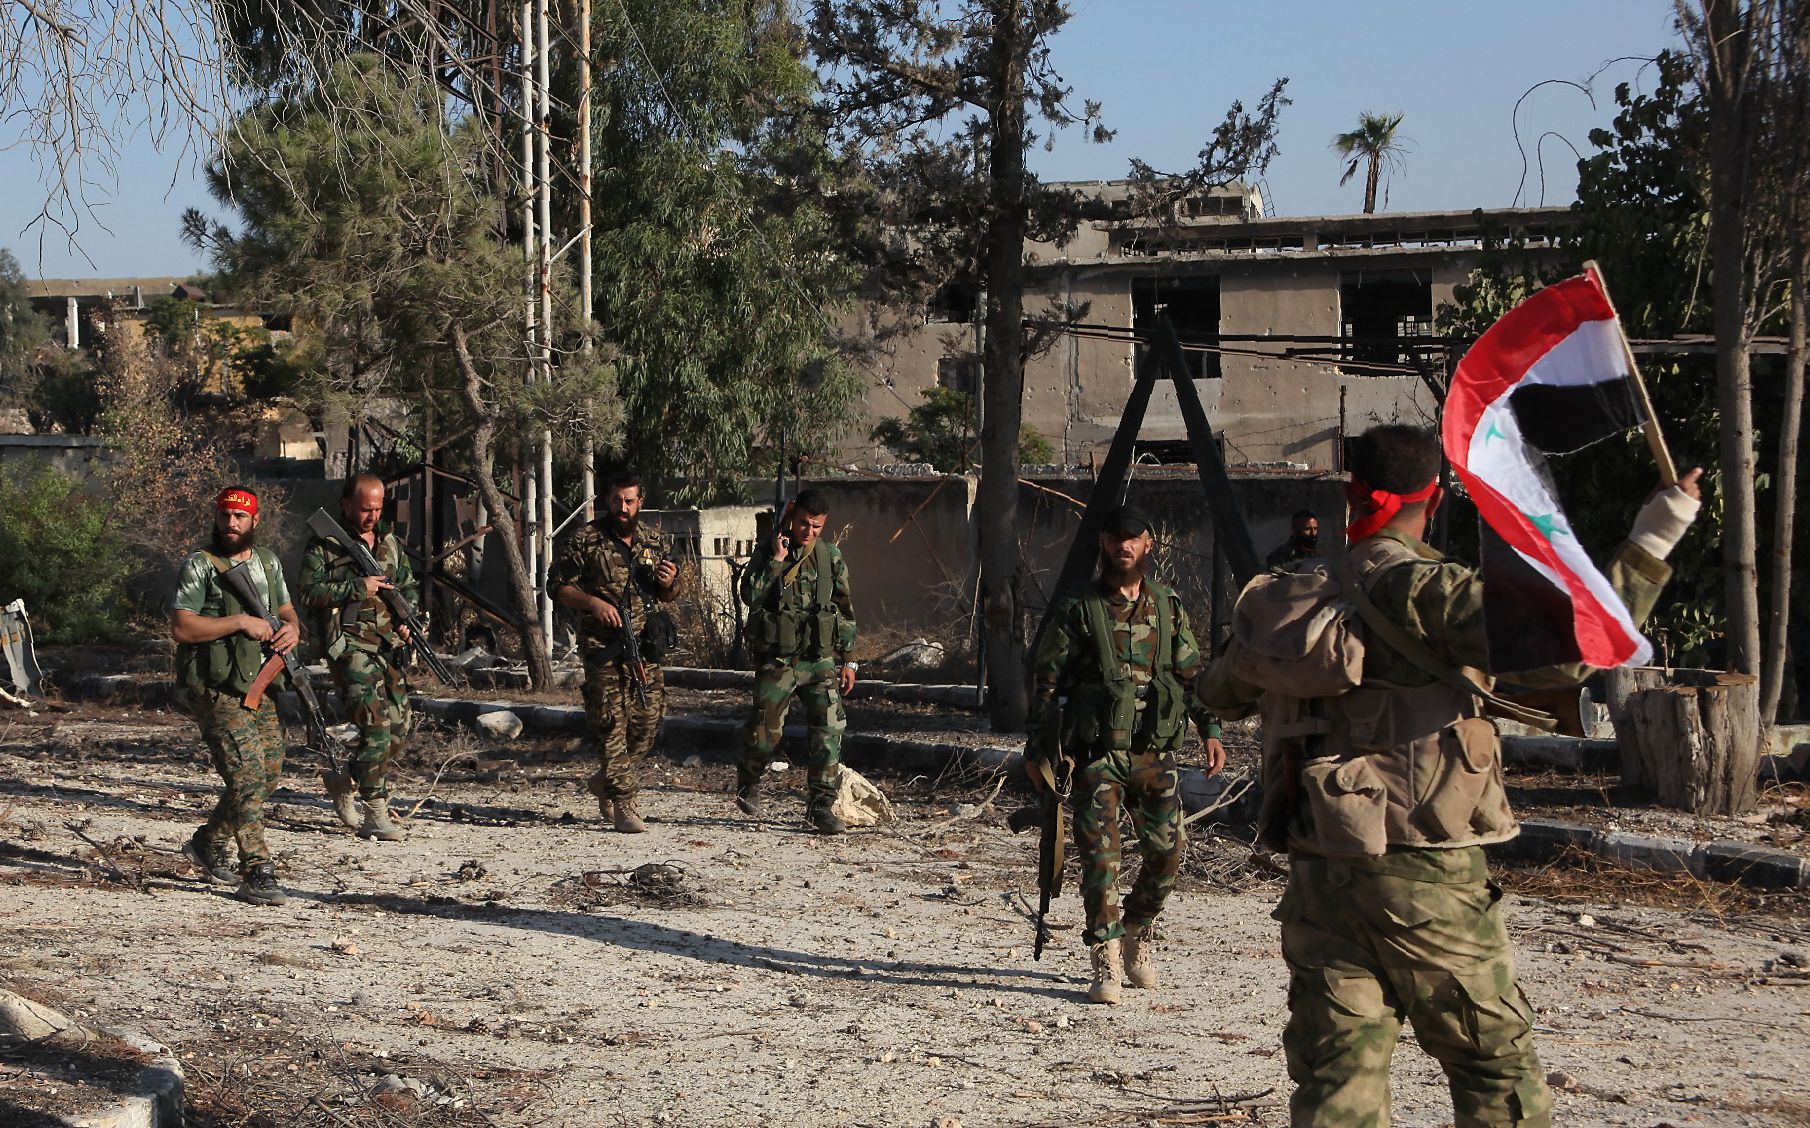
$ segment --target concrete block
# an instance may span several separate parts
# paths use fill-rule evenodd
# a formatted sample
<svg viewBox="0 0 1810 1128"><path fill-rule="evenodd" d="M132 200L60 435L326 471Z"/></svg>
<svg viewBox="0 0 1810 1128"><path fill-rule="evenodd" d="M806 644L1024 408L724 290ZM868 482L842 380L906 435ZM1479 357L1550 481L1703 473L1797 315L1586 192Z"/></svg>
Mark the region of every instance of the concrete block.
<svg viewBox="0 0 1810 1128"><path fill-rule="evenodd" d="M1545 819L1525 819L1520 822L1520 834L1515 838L1489 848L1491 852L1506 857L1524 860L1542 861L1557 857L1571 848L1596 853L1596 842L1599 832L1594 828L1578 823Z"/></svg>
<svg viewBox="0 0 1810 1128"><path fill-rule="evenodd" d="M1794 724L1790 725L1776 725L1768 731L1768 746L1763 752L1779 756L1790 756L1799 753L1810 757L1810 724Z"/></svg>
<svg viewBox="0 0 1810 1128"><path fill-rule="evenodd" d="M667 684L676 687L709 690L751 689L753 682L753 675L751 671L710 668L666 667L663 672Z"/></svg>
<svg viewBox="0 0 1810 1128"><path fill-rule="evenodd" d="M1741 842L1717 841L1700 846L1698 854L1703 876L1711 880L1736 883L1762 888L1795 888L1810 885L1810 862L1795 854Z"/></svg>
<svg viewBox="0 0 1810 1128"><path fill-rule="evenodd" d="M180 1064L168 1048L133 1032L116 1030L109 1032L153 1059L117 1096L117 1101L111 1107L65 1120L73 1128L180 1128L184 1124L183 1107L183 1074Z"/></svg>
<svg viewBox="0 0 1810 1128"><path fill-rule="evenodd" d="M586 728L586 720L583 708L578 706L546 705L518 706L514 711L521 717L526 728L532 731L546 733L583 733Z"/></svg>
<svg viewBox="0 0 1810 1128"><path fill-rule="evenodd" d="M1531 736L1503 736L1502 743L1504 762L1510 766L1550 768L1576 772L1618 771L1620 766L1620 754L1615 741L1556 736L1543 734Z"/></svg>
<svg viewBox="0 0 1810 1128"><path fill-rule="evenodd" d="M1666 872L1697 872L1696 847L1690 840L1649 836L1616 831L1606 831L1597 838L1595 850L1600 858L1628 867Z"/></svg>

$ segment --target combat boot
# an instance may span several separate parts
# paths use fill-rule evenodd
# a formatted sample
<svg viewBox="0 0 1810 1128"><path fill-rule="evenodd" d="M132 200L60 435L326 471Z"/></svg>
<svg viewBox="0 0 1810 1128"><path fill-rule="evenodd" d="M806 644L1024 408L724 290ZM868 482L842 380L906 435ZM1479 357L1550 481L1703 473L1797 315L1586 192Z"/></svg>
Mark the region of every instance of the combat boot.
<svg viewBox="0 0 1810 1128"><path fill-rule="evenodd" d="M1151 953L1154 942L1154 925L1148 925L1127 932L1123 939L1124 972L1130 987L1142 989L1154 989L1158 984Z"/></svg>
<svg viewBox="0 0 1810 1128"><path fill-rule="evenodd" d="M200 870L204 879L218 885L235 885L239 879L230 864L225 843L204 838L202 830L197 830L181 848L182 854Z"/></svg>
<svg viewBox="0 0 1810 1128"><path fill-rule="evenodd" d="M289 903L290 898L277 886L274 865L267 862L250 868L245 874L236 892L238 898L248 903L258 905L282 906Z"/></svg>
<svg viewBox="0 0 1810 1128"><path fill-rule="evenodd" d="M827 796L811 799L805 817L815 833L826 836L840 835L846 833L846 825L833 811L833 799Z"/></svg>
<svg viewBox="0 0 1810 1128"><path fill-rule="evenodd" d="M600 817L609 818L612 814L612 796L607 787L606 780L601 770L586 779L586 789L598 803Z"/></svg>
<svg viewBox="0 0 1810 1128"><path fill-rule="evenodd" d="M759 795L759 777L746 777L738 775L738 782L736 790L736 805L746 815L757 817L763 813L764 805Z"/></svg>
<svg viewBox="0 0 1810 1128"><path fill-rule="evenodd" d="M364 818L358 830L359 837L389 842L401 841L403 837L402 831L390 818L386 798L376 798L364 802Z"/></svg>
<svg viewBox="0 0 1810 1128"><path fill-rule="evenodd" d="M638 834L647 832L646 824L639 816L635 798L619 798L613 802L613 815L615 828L618 833Z"/></svg>
<svg viewBox="0 0 1810 1128"><path fill-rule="evenodd" d="M1090 947L1092 979L1088 994L1090 1002L1112 1005L1121 1003L1121 980L1122 974L1120 940L1115 938Z"/></svg>
<svg viewBox="0 0 1810 1128"><path fill-rule="evenodd" d="M356 788L346 776L323 768L321 777L336 816L348 829L359 830L362 822Z"/></svg>

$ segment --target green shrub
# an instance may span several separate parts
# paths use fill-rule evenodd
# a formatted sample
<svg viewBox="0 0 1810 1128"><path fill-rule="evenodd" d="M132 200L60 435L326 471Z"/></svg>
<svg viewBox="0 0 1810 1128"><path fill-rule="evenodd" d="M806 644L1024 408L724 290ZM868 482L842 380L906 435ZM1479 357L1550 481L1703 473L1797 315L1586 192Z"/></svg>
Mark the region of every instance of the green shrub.
<svg viewBox="0 0 1810 1128"><path fill-rule="evenodd" d="M51 642L80 643L116 639L125 625L124 590L135 565L112 521L107 501L84 492L80 478L46 467L24 472L0 472L0 604L23 597L39 638Z"/></svg>

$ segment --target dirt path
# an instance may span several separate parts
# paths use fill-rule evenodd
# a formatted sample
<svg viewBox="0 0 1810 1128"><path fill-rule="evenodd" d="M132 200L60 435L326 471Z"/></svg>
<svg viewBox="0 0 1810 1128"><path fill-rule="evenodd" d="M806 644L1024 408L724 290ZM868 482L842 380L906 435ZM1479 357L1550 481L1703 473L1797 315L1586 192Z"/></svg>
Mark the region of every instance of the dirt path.
<svg viewBox="0 0 1810 1128"><path fill-rule="evenodd" d="M271 842L296 900L287 909L250 909L195 881L175 850L212 803L213 782L186 728L163 716L126 717L89 710L0 733L0 933L7 977L88 1011L94 1021L134 1027L171 1044L188 1065L198 1124L492 1123L514 1125L924 1125L949 1116L966 1125L1199 1123L1222 1097L1260 1124L1283 1124L1287 1082L1278 1043L1287 986L1269 915L1277 888L1237 877L1237 856L1196 844L1189 884L1171 905L1159 961L1166 987L1110 1009L1086 1006L1076 897L1064 897L1056 948L1033 963L1025 917L1033 843L1007 834L998 813L958 807L974 795L901 794L902 827L821 841L798 827L799 793L777 796L767 823L741 818L726 799L728 768L661 765L645 803L653 833L630 838L602 830L577 785L583 762L562 762L554 745L535 767L447 775L402 844L366 844L339 830L308 780L281 794ZM1558 1096L1561 1124L1773 1125L1810 1122L1810 986L1791 966L1810 946L1802 921L1764 916L1719 923L1673 911L1512 899L1510 914L1547 1064L1576 1083ZM1451 1120L1437 1066L1406 1044L1396 1068L1397 1123L1431 1127ZM405 810L441 757L427 754L397 785ZM678 884L637 880L629 871L647 862L677 867Z"/></svg>

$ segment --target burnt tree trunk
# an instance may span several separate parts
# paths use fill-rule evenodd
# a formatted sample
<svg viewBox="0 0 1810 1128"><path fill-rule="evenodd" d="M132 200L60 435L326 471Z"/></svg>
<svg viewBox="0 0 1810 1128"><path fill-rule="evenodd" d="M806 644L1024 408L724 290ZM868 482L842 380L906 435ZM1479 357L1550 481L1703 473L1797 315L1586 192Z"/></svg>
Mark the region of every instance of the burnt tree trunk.
<svg viewBox="0 0 1810 1128"><path fill-rule="evenodd" d="M1709 670L1640 668L1608 671L1609 706L1621 752L1623 784L1651 791L1661 805L1698 814L1737 815L1752 811L1757 795L1758 747L1749 735L1758 724L1759 686L1756 676Z"/></svg>
<svg viewBox="0 0 1810 1128"><path fill-rule="evenodd" d="M474 423L471 438L473 458L472 475L480 497L489 510L502 548L510 593L521 623L521 640L533 688L540 690L552 686L552 667L546 640L542 632L533 586L516 534L517 522L495 482L494 471L495 420L493 407L485 400L482 378L471 355L465 330L457 320L449 326L455 356L463 378L461 392Z"/></svg>

